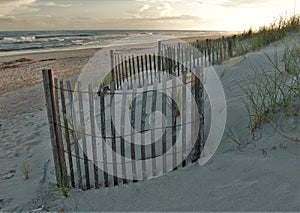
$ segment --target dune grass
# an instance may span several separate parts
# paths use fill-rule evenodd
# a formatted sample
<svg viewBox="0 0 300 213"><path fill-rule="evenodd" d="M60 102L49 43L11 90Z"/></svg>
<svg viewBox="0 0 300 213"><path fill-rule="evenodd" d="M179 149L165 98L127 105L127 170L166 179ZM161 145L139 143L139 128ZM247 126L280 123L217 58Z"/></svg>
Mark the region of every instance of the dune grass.
<svg viewBox="0 0 300 213"><path fill-rule="evenodd" d="M266 70L263 66L257 67L253 67L254 76L244 74L246 75L244 83L241 87L246 95L246 99L243 101L248 113L249 121L249 125L248 126L251 131L255 131L261 124L265 122L269 123L284 137L294 141L299 141L298 133L293 137L287 135L280 129L276 125L272 120L275 114L282 113L286 116L298 116L300 109L299 105L300 95L300 49L299 45L296 44L292 45L286 45L284 53L282 57L278 56L276 51L273 56L265 55L269 64L271 64L272 70ZM249 30L235 36L235 39L233 49L233 57L245 55L247 52L257 51L266 46L272 43L295 34L300 35L300 15L295 15L288 18L284 17L281 17L269 25L260 27L259 29L255 31L250 28ZM226 133L233 142L238 142L233 131L229 129L230 130Z"/></svg>
<svg viewBox="0 0 300 213"><path fill-rule="evenodd" d="M260 27L259 29L255 31L251 28L247 31L245 31L237 36L237 44L235 47L235 56L244 54L250 51L256 51L276 41L280 40L286 36L291 33L298 32L300 31L300 15L295 15L288 18L282 16L269 25Z"/></svg>
<svg viewBox="0 0 300 213"><path fill-rule="evenodd" d="M286 116L298 116L300 109L299 105L300 95L299 89L300 85L300 60L299 47L294 44L292 48L286 47L285 51L282 58L278 58L277 52L275 52L273 57L266 55L268 61L272 66L272 70L267 71L263 67L259 68L254 68L254 77L249 76L245 78L245 87L242 87L247 97L244 103L247 109L249 117L249 128L253 131L264 122L270 123L275 129L278 132L283 136L293 141L299 141L298 134L296 132L294 137L289 136L281 130L276 125L272 120L275 114L282 113Z"/></svg>
<svg viewBox="0 0 300 213"><path fill-rule="evenodd" d="M22 172L24 176L24 180L25 180L29 179L30 169L29 162L28 164L28 160L29 159L25 158L23 160L22 168Z"/></svg>
<svg viewBox="0 0 300 213"><path fill-rule="evenodd" d="M56 193L58 196L62 196L67 197L69 196L69 191L72 189L66 185L65 182L64 178L61 176L59 180L59 183L57 188L52 189L52 191Z"/></svg>

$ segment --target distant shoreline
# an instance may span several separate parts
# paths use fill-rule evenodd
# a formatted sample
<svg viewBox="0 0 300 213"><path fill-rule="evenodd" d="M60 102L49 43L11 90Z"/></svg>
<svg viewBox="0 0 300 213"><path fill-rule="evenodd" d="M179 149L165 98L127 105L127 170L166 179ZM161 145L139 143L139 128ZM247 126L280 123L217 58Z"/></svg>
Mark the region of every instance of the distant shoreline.
<svg viewBox="0 0 300 213"><path fill-rule="evenodd" d="M29 51L31 50L19 51L8 51L6 52L0 51L0 63L6 62L18 59L27 56L25 57L30 57L42 59L47 59L48 54L61 55L70 54L71 56L75 53L77 52L89 54L93 54L98 51L106 47L85 47L87 48L63 49L40 49L39 51L35 50ZM232 33L227 32L229 33L221 33L217 35L203 35L186 37L178 38L174 37L174 39L177 39L182 40L186 42L195 42L198 40L213 39L217 39L223 36L229 36L234 34ZM138 45L140 44L129 44L125 46L133 46Z"/></svg>

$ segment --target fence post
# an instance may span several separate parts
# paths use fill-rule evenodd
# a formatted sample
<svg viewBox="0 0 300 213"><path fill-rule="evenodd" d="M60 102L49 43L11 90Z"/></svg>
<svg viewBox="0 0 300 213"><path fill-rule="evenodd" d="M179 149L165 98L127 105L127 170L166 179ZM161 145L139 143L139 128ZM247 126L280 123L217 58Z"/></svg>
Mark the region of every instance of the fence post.
<svg viewBox="0 0 300 213"><path fill-rule="evenodd" d="M47 70L43 70L43 78L44 88L46 103L49 126L53 156L55 168L57 185L62 187L62 184L66 184L68 180L67 179L66 171L63 166L63 162L61 162L61 155L64 155L64 150L59 149L58 133L57 112L55 101L54 80L53 71L49 69Z"/></svg>
<svg viewBox="0 0 300 213"><path fill-rule="evenodd" d="M70 136L69 129L69 125L67 116L66 103L65 92L63 80L60 80L61 95L62 107L63 118L65 131L65 135L67 147L68 157L70 172L71 181L71 185L74 189L75 188L74 167L72 157L71 141Z"/></svg>

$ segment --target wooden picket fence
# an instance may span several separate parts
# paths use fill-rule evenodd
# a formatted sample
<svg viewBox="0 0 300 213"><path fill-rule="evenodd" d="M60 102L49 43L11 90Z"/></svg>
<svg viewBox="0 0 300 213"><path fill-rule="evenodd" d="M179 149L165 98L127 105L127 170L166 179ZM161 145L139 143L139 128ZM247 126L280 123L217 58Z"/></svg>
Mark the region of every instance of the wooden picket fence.
<svg viewBox="0 0 300 213"><path fill-rule="evenodd" d="M153 70L157 70L166 71L178 76L180 76L182 72L188 71L197 66L206 67L213 65L221 64L221 63L229 58L234 56L234 49L236 45L236 36L224 37L224 36L218 39L209 39L198 41L192 43L162 44L160 40L158 43L158 53L148 54L137 56L126 56L115 54L113 59L116 63L114 79L116 89L120 89L123 82L127 81L132 89L132 80L131 76L137 75L138 86L141 88L145 81L144 73L140 70L144 70L151 73L145 73L146 76L150 76L148 83L152 85L154 77L151 72ZM161 72L158 72L159 81Z"/></svg>
<svg viewBox="0 0 300 213"><path fill-rule="evenodd" d="M188 163L198 159L204 147L204 90L202 82L203 69L211 62L223 60L230 52L221 39L218 48L208 50L209 43L205 41L206 46L198 44L204 51L204 55L187 44L164 45L159 41L157 54L130 56L116 54L110 51L111 69L108 82L89 83L87 88L83 89L80 80L74 85L71 81L54 78L52 70L43 70L44 87L54 163L55 167L57 184L75 188L86 189L112 186L157 177L180 167L185 167ZM157 120L150 114L158 110L164 118ZM99 87L99 91L93 91L94 87ZM175 80L180 78L180 83ZM195 99L195 105L191 102ZM191 96L187 95L190 90Z"/></svg>

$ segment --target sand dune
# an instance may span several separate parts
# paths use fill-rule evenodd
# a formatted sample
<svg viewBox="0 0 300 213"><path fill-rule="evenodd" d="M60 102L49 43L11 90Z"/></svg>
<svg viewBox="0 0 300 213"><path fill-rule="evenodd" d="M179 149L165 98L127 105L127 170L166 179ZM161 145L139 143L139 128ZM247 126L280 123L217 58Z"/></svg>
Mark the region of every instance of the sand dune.
<svg viewBox="0 0 300 213"><path fill-rule="evenodd" d="M221 77L227 100L228 110L227 128L233 129L242 144L238 146L225 136L217 152L209 162L203 166L195 164L155 179L117 187L89 191L71 190L68 198L61 197L55 190L55 176L51 150L49 133L41 79L41 70L45 68L52 68L56 76L68 78L78 75L85 64L96 50L85 50L66 52L35 54L0 58L1 93L0 130L1 134L0 151L0 210L9 211L28 211L32 210L55 211L61 210L70 211L146 210L151 211L158 210L247 211L295 211L300 210L300 145L284 138L269 124L264 124L252 134L247 128L248 122L246 110L242 103L244 94L238 84L244 79L244 74L253 75L253 65L263 66L267 69L272 69L265 55L272 57L276 49L280 58L286 45L293 45L295 41L291 42L286 40L272 44L258 52L254 52L225 62L214 68ZM286 133L291 135L299 131L300 119L296 116L287 117L279 115L274 118L274 122L282 127ZM30 167L30 176L28 180L23 180L22 167L23 159L27 159ZM16 67L7 67L4 62L12 62ZM16 62L21 58L31 59L21 62ZM296 42L300 40L297 35Z"/></svg>

